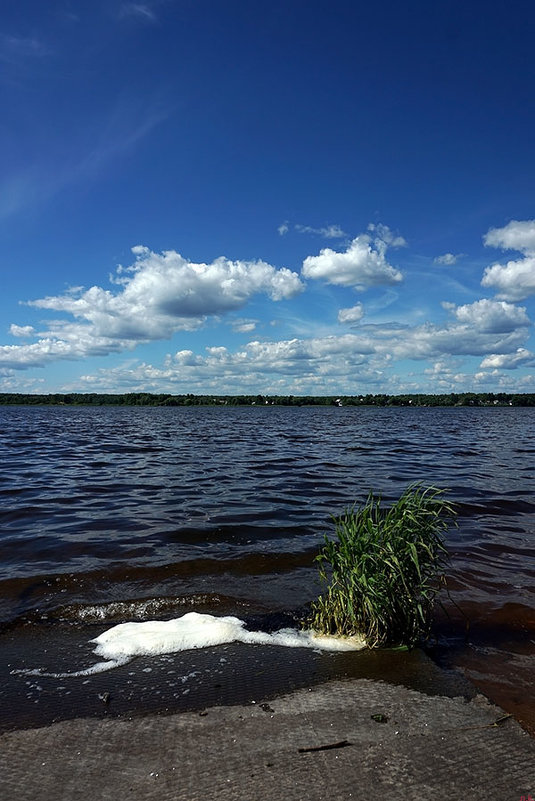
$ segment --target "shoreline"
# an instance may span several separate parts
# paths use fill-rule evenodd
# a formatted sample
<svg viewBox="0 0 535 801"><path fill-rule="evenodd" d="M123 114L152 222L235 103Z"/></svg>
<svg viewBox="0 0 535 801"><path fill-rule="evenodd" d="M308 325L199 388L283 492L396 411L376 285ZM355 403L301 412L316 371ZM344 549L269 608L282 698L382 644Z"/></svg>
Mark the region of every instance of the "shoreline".
<svg viewBox="0 0 535 801"><path fill-rule="evenodd" d="M194 649L157 656L140 656L115 668L85 676L57 677L31 672L43 664L57 672L72 665L72 654L78 652L81 667L94 664L93 642L80 640L77 630L62 630L53 639L46 630L29 642L23 630L3 637L5 664L0 666L0 732L39 727L74 718L109 719L141 718L151 714L168 715L199 711L209 707L244 705L276 698L291 692L323 685L333 681L365 679L399 685L428 695L459 696L471 699L478 691L460 672L440 666L420 648L411 650L367 649L356 651L321 651L316 649L237 643Z"/></svg>
<svg viewBox="0 0 535 801"><path fill-rule="evenodd" d="M206 708L247 704L273 699L304 688L320 687L330 682L360 680L379 681L432 696L463 697L469 702L478 692L510 714L531 737L535 736L535 720L530 712L532 705L518 702L504 691L508 685L494 687L458 666L450 650L436 645L430 648L333 651L235 642L159 655L136 656L133 660L104 671L72 675L73 655L78 654L77 662L80 668L91 667L95 662L93 638L81 638L78 628L57 628L53 637L48 627L41 631L18 629L2 636L4 659L0 669L0 732L41 728L58 722L82 718L97 720L117 720L198 712ZM35 669L44 667L44 672L37 673Z"/></svg>
<svg viewBox="0 0 535 801"><path fill-rule="evenodd" d="M519 724L479 694L471 698L430 695L403 686L370 679L350 679L297 690L276 698L166 715L102 720L80 718L51 724L42 728L12 731L0 735L0 760L5 794L12 801L40 798L44 801L68 801L82 793L93 799L182 799L186 801L246 799L278 800L367 799L402 793L405 799L489 797L496 801L509 801L532 793L535 743ZM450 678L441 670L446 689Z"/></svg>

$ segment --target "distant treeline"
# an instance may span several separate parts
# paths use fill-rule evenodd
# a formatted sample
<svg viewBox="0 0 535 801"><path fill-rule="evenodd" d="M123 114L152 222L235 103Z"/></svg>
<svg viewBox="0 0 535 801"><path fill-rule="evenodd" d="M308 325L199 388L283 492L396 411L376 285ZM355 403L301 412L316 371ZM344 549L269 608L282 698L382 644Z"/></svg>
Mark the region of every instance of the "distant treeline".
<svg viewBox="0 0 535 801"><path fill-rule="evenodd" d="M493 406L535 406L535 394L483 393L415 394L391 395L384 394L347 396L330 396L228 395L199 395L187 394L181 395L142 393L110 394L94 393L70 393L40 394L0 393L0 405L34 405L135 406L248 406L252 405L299 406L476 406L484 407Z"/></svg>

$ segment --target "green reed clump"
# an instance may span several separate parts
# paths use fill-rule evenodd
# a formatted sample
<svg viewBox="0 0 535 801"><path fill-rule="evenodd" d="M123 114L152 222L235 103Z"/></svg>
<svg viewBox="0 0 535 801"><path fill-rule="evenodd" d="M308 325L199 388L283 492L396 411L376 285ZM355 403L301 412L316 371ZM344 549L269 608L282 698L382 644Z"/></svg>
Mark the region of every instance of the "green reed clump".
<svg viewBox="0 0 535 801"><path fill-rule="evenodd" d="M456 512L452 504L444 500L444 490L415 484L408 487L396 503L385 509L381 504L381 497L370 492L364 505L351 507L339 518L334 517L336 540L325 537L325 545L317 557L321 580L328 585L325 592L312 604L310 617L307 623L319 633L345 635L361 634L369 647L399 644L411 646L429 634L432 612L437 592L445 581L443 570L449 559L442 535L450 522L455 523Z"/></svg>

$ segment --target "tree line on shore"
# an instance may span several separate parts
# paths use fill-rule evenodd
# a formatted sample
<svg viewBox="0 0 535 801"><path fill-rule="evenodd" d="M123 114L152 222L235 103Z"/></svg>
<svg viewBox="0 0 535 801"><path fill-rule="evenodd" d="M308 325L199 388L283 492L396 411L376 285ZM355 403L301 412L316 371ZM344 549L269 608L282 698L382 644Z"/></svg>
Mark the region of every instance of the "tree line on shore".
<svg viewBox="0 0 535 801"><path fill-rule="evenodd" d="M49 405L120 406L269 406L433 406L475 406L479 407L500 406L535 406L535 394L491 393L407 394L394 395L382 394L371 394L344 396L242 395L206 395L133 392L118 394L92 393L56 393L46 394L0 393L0 405Z"/></svg>

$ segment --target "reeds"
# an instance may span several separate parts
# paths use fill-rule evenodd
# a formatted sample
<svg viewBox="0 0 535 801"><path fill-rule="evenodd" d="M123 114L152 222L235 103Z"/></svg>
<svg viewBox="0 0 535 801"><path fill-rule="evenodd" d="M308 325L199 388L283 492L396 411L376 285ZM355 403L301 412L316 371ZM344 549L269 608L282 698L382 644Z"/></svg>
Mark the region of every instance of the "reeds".
<svg viewBox="0 0 535 801"><path fill-rule="evenodd" d="M309 625L319 633L345 635L361 634L369 647L388 645L414 645L429 634L435 597L445 579L443 570L449 559L442 535L450 522L455 522L456 513L453 505L444 500L444 490L414 484L409 486L396 503L388 508L381 507L381 497L370 492L364 505L351 507L339 518L334 517L336 540L325 537L325 545L317 557L321 580L328 585L325 592L312 604Z"/></svg>

